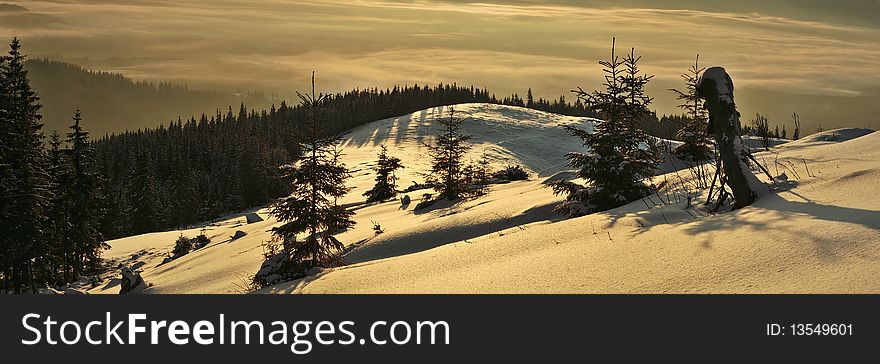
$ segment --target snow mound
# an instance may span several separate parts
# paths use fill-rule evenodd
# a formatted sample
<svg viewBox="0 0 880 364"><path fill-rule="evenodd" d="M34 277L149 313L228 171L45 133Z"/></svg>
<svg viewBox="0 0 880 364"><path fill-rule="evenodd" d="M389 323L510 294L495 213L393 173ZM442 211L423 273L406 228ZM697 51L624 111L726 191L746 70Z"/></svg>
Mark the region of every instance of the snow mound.
<svg viewBox="0 0 880 364"><path fill-rule="evenodd" d="M465 119L460 132L474 136L471 141L474 145L469 154L472 161L477 162L485 153L494 169L499 169L509 165L519 164L538 176L548 176L565 169L567 161L563 152L583 149L580 140L569 135L562 127L569 125L592 131L597 120L584 117L571 117L519 107L481 103L472 103L432 108L398 117L381 120L358 127L346 134L341 145L344 155L343 160L352 172L353 179L349 183L356 188L348 196L360 199L360 195L372 186L374 175L371 169L382 144L388 148L388 154L400 158L406 168L397 172L402 187L407 187L414 181L423 182L422 174L429 169L430 164L425 143L430 144L439 130L438 119L447 117L449 108L453 108L455 117Z"/></svg>
<svg viewBox="0 0 880 364"><path fill-rule="evenodd" d="M817 142L821 141L830 142L843 142L870 134L875 131L871 129L861 128L841 128L815 133L807 136L800 141L805 142Z"/></svg>
<svg viewBox="0 0 880 364"><path fill-rule="evenodd" d="M845 142L854 139L859 138L874 133L875 130L863 128L839 128L815 133L804 137L798 140L784 144L784 148L800 148L825 144Z"/></svg>

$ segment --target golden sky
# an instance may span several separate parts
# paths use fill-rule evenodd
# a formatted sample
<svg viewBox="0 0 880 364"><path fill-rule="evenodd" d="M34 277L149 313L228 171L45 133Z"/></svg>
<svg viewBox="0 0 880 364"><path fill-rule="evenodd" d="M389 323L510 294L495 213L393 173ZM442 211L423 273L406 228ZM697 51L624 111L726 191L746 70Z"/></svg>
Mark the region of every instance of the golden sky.
<svg viewBox="0 0 880 364"><path fill-rule="evenodd" d="M609 53L612 35L623 52L634 46L643 57L644 70L657 76L649 89L659 113L675 112L672 94L665 89L682 86L679 76L699 52L703 66L722 65L729 71L737 87L738 104L745 116L760 110L783 122L792 111L800 111L807 126L820 122L826 127L841 123L880 127L878 102L874 101L880 93L880 13L879 1L611 1L511 1L475 3L462 1L292 0L239 1L93 0L20 1L0 0L0 34L21 37L30 56L61 59L93 68L120 72L137 79L172 80L201 89L262 91L288 97L305 86L312 69L318 73L319 88L331 91L399 84L450 82L487 87L500 96L532 88L536 96L555 98L578 86L588 90L599 86L601 69L595 62Z"/></svg>

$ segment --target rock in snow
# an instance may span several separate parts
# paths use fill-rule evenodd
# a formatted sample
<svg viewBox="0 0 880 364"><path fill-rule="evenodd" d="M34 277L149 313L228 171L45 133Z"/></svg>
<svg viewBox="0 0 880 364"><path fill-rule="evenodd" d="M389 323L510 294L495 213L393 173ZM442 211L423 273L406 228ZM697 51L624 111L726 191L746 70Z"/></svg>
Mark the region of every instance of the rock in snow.
<svg viewBox="0 0 880 364"><path fill-rule="evenodd" d="M246 217L246 222L249 224L260 222L265 220L261 216L255 212L250 212L252 213L248 213L244 216Z"/></svg>
<svg viewBox="0 0 880 364"><path fill-rule="evenodd" d="M121 287L120 294L124 294L133 293L145 289L147 286L145 282L141 276L139 272L133 271L130 267L126 266L121 269Z"/></svg>

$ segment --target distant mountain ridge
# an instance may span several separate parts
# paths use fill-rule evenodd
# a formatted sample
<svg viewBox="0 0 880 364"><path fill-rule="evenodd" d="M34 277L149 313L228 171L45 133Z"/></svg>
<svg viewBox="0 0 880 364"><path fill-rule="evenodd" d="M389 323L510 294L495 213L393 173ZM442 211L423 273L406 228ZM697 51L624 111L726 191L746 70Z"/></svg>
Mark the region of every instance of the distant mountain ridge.
<svg viewBox="0 0 880 364"><path fill-rule="evenodd" d="M45 59L30 59L26 63L32 85L41 99L44 126L43 130L48 134L56 127L60 133L66 132L74 110L78 107L83 113L83 125L95 138L111 133L155 127L180 118L185 119L203 114L214 115L217 109L227 110L230 106L237 111L242 102L250 109L262 110L270 107L273 101L265 95L258 93L243 95L208 91L192 90L183 85L166 82L156 83L133 80L117 73L90 70L73 64Z"/></svg>

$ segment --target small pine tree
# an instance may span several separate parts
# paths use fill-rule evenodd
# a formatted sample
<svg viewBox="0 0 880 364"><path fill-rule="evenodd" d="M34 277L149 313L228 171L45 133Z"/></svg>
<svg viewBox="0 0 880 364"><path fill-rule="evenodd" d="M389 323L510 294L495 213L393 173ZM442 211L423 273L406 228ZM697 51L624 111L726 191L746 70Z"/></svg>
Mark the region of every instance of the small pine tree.
<svg viewBox="0 0 880 364"><path fill-rule="evenodd" d="M441 198L451 200L465 196L469 193L470 189L464 174L464 164L463 159L471 147L468 142L473 136L461 134L460 129L464 120L455 116L453 107L449 107L448 117L439 119L438 122L441 126L441 131L437 136L433 145L425 144L429 150L432 161L431 176L430 181Z"/></svg>
<svg viewBox="0 0 880 364"><path fill-rule="evenodd" d="M492 174L490 162L488 155L484 152L480 159L474 167L474 179L476 184L483 186L488 185Z"/></svg>
<svg viewBox="0 0 880 364"><path fill-rule="evenodd" d="M693 66L685 73L681 75L686 85L686 90L669 89L676 94L676 99L682 102L677 106L684 111L687 118L686 124L678 131L676 137L684 143L676 148L673 152L679 158L692 163L699 163L709 158L712 152L712 144L707 134L708 120L708 112L704 109L702 100L697 94L697 86L700 77L705 68L699 68L699 55L697 55Z"/></svg>
<svg viewBox="0 0 880 364"><path fill-rule="evenodd" d="M306 141L299 146L305 154L296 165L282 165L285 180L290 181L291 195L279 199L272 205L271 212L283 224L272 229L274 243L281 246L281 250L286 269L301 273L310 268L332 266L340 264L338 254L345 246L332 234L351 228L355 223L351 218L354 213L343 206L336 204L336 199L345 195L350 190L345 185L345 181L349 176L349 172L345 166L339 162L335 147L339 137L321 137L318 122L319 115L323 110L327 98L325 94L314 95L314 73L312 73L312 94L297 93L301 100L301 104L307 111L310 132L305 135ZM305 239L297 239L297 234L307 233Z"/></svg>
<svg viewBox="0 0 880 364"><path fill-rule="evenodd" d="M592 184L588 188L566 181L557 181L551 185L555 194L567 194L566 201L557 207L556 211L571 216L576 216L617 207L642 197L653 189L642 180L653 175L657 162L656 151L642 147L650 144L649 138L638 126L638 121L650 112L647 108L652 99L644 94L644 87L653 76L641 74L638 68L640 57L636 57L634 51L622 59L616 55L613 42L611 59L598 62L604 67L605 75L604 90L597 90L590 93L580 88L574 92L604 119L597 123L594 134L571 126L565 127L571 134L582 139L587 153L568 152L569 166L577 169L576 175Z"/></svg>
<svg viewBox="0 0 880 364"><path fill-rule="evenodd" d="M759 113L756 113L755 118L750 121L750 128L752 129L756 136L761 138L762 144L765 150L770 150L770 144L771 132L769 128L769 122L767 118L763 115Z"/></svg>
<svg viewBox="0 0 880 364"><path fill-rule="evenodd" d="M780 136L783 139L787 139L787 133L785 125L783 125L782 130Z"/></svg>
<svg viewBox="0 0 880 364"><path fill-rule="evenodd" d="M799 116L796 112L792 114L792 120L793 118L795 128L792 134L792 140L798 140L800 137L800 121Z"/></svg>
<svg viewBox="0 0 880 364"><path fill-rule="evenodd" d="M399 158L387 155L387 148L382 144L375 167L373 167L377 174L375 179L376 183L372 189L362 194L367 197L367 202L382 201L392 198L397 194L396 187L397 178L394 172L398 169L404 168Z"/></svg>
<svg viewBox="0 0 880 364"><path fill-rule="evenodd" d="M174 247L172 251L172 258L175 259L185 255L189 253L193 248L193 241L186 237L181 233L175 243Z"/></svg>

